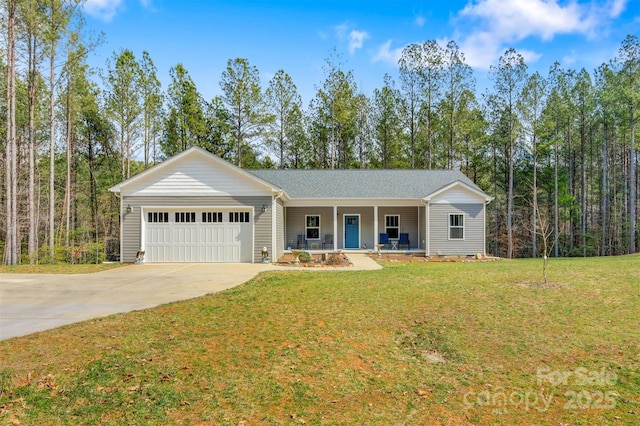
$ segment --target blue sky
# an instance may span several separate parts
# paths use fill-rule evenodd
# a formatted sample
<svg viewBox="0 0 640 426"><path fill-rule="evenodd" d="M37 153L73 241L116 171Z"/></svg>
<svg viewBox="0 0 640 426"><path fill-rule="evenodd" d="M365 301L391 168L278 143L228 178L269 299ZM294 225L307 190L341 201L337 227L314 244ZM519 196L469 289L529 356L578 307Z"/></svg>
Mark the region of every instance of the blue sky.
<svg viewBox="0 0 640 426"><path fill-rule="evenodd" d="M307 105L324 79L323 65L334 49L341 55L344 69L353 70L356 85L367 95L382 84L385 72L397 80L397 59L405 45L435 39L445 44L452 39L456 41L474 70L480 91L487 83L487 71L507 48L513 47L524 56L530 72L539 71L546 76L550 66L557 60L566 68L594 70L598 65L613 58L626 34L640 35L640 0L431 0L425 1L295 0L87 0L84 7L88 31L105 32L105 43L97 48L89 61L92 66L104 69L107 58L123 49L131 49L139 59L144 50L149 52L158 69L158 75L165 89L169 82L169 68L181 62L189 72L202 95L208 100L220 93L219 80L228 60L243 56L259 69L263 88L278 69L284 69L293 79Z"/></svg>

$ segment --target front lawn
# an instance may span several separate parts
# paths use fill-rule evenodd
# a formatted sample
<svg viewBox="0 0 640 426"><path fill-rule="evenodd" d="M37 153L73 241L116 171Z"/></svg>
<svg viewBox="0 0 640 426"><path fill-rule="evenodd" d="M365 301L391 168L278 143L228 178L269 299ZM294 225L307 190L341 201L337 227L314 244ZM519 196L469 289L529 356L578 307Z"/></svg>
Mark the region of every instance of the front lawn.
<svg viewBox="0 0 640 426"><path fill-rule="evenodd" d="M448 424L532 424L567 425L640 424L640 255L608 258L550 260L548 285L541 285L540 260L519 260L482 263L386 263L384 270L365 272L276 272L263 274L246 284L226 292L148 310L98 319L0 343L0 423L31 424L287 424Z"/></svg>
<svg viewBox="0 0 640 426"><path fill-rule="evenodd" d="M0 265L0 273L15 273L32 274L36 273L51 274L84 274L98 272L119 267L126 265L125 263L110 263L88 264L78 264L58 263L56 264L50 264L28 265L30 264L8 266Z"/></svg>

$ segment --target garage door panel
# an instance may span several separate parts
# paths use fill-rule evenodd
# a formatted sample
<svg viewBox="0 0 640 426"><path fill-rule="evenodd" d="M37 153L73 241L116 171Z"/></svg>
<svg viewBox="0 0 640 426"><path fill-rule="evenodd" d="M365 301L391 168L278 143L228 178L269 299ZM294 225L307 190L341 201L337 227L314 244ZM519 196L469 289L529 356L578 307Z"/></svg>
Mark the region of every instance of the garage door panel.
<svg viewBox="0 0 640 426"><path fill-rule="evenodd" d="M163 262L169 261L170 257L171 259L169 242L171 241L171 230L167 224L157 224L159 225L147 227L147 241L146 248L147 246L146 258L152 261Z"/></svg>
<svg viewBox="0 0 640 426"><path fill-rule="evenodd" d="M201 261L208 262L224 262L224 248L225 242L221 239L224 235L224 229L223 225L204 225L199 234L200 238L199 245L201 248L200 254L202 252Z"/></svg>
<svg viewBox="0 0 640 426"><path fill-rule="evenodd" d="M146 261L152 262L252 262L253 225L249 222L233 223L228 222L206 223L199 222L193 223L145 223L145 239ZM198 213L197 218L203 217ZM173 213L169 217L174 218Z"/></svg>
<svg viewBox="0 0 640 426"><path fill-rule="evenodd" d="M197 241L197 230L194 225L174 225L172 231L172 238L171 242L172 250L172 261L179 262L198 261L197 256L197 245L193 243Z"/></svg>

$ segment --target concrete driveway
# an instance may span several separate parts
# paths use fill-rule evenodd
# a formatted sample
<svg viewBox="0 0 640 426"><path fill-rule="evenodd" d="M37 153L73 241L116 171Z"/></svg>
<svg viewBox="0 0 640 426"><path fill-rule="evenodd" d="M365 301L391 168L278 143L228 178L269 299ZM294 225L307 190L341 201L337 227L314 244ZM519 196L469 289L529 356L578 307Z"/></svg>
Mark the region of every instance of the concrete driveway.
<svg viewBox="0 0 640 426"><path fill-rule="evenodd" d="M188 299L224 290L246 282L260 272L269 269L269 264L158 264L132 265L92 274L63 275L59 274L0 274L0 340L23 335L93 318L129 311L148 308L175 301Z"/></svg>

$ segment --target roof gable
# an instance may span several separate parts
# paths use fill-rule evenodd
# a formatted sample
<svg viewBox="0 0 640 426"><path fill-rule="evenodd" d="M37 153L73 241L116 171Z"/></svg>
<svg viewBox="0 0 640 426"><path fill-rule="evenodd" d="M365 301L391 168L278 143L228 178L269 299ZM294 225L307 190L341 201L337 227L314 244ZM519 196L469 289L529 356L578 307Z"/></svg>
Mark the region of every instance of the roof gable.
<svg viewBox="0 0 640 426"><path fill-rule="evenodd" d="M263 180L200 148L193 147L109 189L125 195L201 195L205 196L216 195L247 196L254 195L270 195L279 189Z"/></svg>
<svg viewBox="0 0 640 426"><path fill-rule="evenodd" d="M425 197L425 200L431 203L437 204L442 203L465 203L474 200L480 199L485 202L490 202L493 198L489 196L478 188L470 186L463 182L457 181L446 186Z"/></svg>

